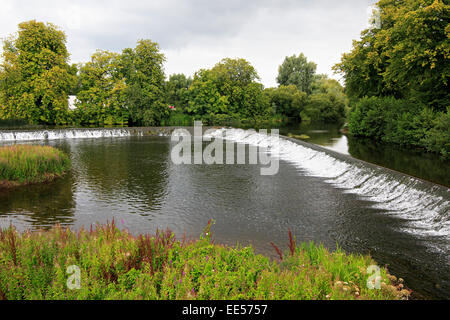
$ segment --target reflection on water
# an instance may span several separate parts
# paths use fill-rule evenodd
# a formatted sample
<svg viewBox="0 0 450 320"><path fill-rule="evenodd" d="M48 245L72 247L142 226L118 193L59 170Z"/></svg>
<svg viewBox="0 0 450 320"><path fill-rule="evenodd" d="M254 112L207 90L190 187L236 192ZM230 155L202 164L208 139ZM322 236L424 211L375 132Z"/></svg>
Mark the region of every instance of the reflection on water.
<svg viewBox="0 0 450 320"><path fill-rule="evenodd" d="M331 150L350 155L355 158L369 162L423 179L450 187L450 161L443 159L435 154L423 152L419 150L409 150L396 145L380 143L372 140L352 137L348 137L340 132L340 125L319 124L308 125L302 124L284 128L280 128L280 133L286 135L289 133L300 135L305 134L311 138L305 140L305 141L323 146Z"/></svg>

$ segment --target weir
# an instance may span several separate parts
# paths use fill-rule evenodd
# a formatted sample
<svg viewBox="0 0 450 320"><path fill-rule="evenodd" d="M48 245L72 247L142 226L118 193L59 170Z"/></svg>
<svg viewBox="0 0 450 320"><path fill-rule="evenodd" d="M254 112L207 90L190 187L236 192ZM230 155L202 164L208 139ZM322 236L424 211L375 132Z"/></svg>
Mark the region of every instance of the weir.
<svg viewBox="0 0 450 320"><path fill-rule="evenodd" d="M302 174L324 178L326 182L349 193L353 193L373 202L373 207L384 210L389 214L395 215L408 221L409 228L405 231L418 235L435 236L443 237L450 241L450 189L445 187L372 164L302 141L286 137L278 139L250 130L217 128L210 136L221 137L234 142L267 148L277 152L281 160L287 161L298 168ZM104 128L80 129L18 130L6 130L0 131L0 143L22 142L44 140L101 138L153 135L162 136L169 136L177 127L142 127L138 128ZM203 127L204 131L212 127ZM193 127L186 127L190 132ZM450 249L450 244L445 248Z"/></svg>
<svg viewBox="0 0 450 320"><path fill-rule="evenodd" d="M388 213L408 221L408 227L405 231L417 235L445 237L447 241L446 251L450 250L450 189L445 187L372 164L302 141L285 137L278 140L271 137L251 130L233 129L219 129L211 135L217 137L223 136L227 140L267 148L274 151L282 160L286 161L297 167L304 174L324 178L326 182L347 192L357 194L365 199L373 202L373 207L384 210Z"/></svg>

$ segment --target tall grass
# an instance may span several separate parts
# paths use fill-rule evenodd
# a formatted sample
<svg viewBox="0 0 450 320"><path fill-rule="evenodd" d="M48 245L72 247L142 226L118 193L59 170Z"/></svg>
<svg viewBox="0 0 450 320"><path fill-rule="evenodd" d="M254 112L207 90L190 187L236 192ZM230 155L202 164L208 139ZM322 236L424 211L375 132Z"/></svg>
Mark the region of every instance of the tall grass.
<svg viewBox="0 0 450 320"><path fill-rule="evenodd" d="M407 299L410 292L402 288L401 280L394 279L384 268L380 272L381 289L371 289L367 287L368 274L366 269L375 263L370 257L348 255L339 250L333 253L311 243L296 245L294 236L290 235L289 250L281 255L282 261L274 261L264 256L255 254L251 247L230 247L214 244L209 223L198 241L177 240L171 231L159 232L154 236L144 235L136 237L118 229L114 222L86 230L82 229L76 232L58 226L48 231L19 234L13 227L0 231L0 299L147 299L154 300L193 299L208 300L237 299L256 300L307 299ZM71 290L67 283L72 272L67 273L68 267L75 265L80 269L80 288Z"/></svg>
<svg viewBox="0 0 450 320"><path fill-rule="evenodd" d="M53 179L54 177L62 175L69 168L70 164L69 157L59 150L48 146L26 145L13 145L11 146L4 146L0 147L0 185L10 185L41 182Z"/></svg>

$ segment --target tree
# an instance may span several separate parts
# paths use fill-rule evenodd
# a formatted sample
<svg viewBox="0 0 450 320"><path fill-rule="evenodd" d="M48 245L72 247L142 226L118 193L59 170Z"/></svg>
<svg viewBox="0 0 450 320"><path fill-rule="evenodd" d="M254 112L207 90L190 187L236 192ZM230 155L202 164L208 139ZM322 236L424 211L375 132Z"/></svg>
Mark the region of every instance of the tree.
<svg viewBox="0 0 450 320"><path fill-rule="evenodd" d="M169 114L169 109L164 100L164 83L165 77L163 67L165 56L159 50L159 44L150 40L140 40L134 49L128 48L123 50L121 58L121 72L125 79L126 89L126 98L131 122L140 125L159 125L163 119L167 118Z"/></svg>
<svg viewBox="0 0 450 320"><path fill-rule="evenodd" d="M307 118L312 121L327 122L339 122L345 119L348 104L348 100L343 88L339 82L324 75L316 77L312 85L312 93L306 100L304 110L302 111L303 119Z"/></svg>
<svg viewBox="0 0 450 320"><path fill-rule="evenodd" d="M325 93L316 93L309 96L303 114L307 116L311 121L324 122L328 122L330 123L342 121L345 117L345 105L343 101L337 100L335 96L331 94Z"/></svg>
<svg viewBox="0 0 450 320"><path fill-rule="evenodd" d="M167 103L176 107L180 109L185 109L188 105L189 98L188 95L188 90L192 83L192 78L187 77L183 74L174 74L169 77L169 80L165 84L165 88Z"/></svg>
<svg viewBox="0 0 450 320"><path fill-rule="evenodd" d="M217 114L229 114L229 103L226 96L221 95L211 75L211 71L202 69L195 74L192 84L189 89L189 104L187 110L190 114L196 115L201 117L206 115Z"/></svg>
<svg viewBox="0 0 450 320"><path fill-rule="evenodd" d="M74 76L69 73L70 67L68 63L69 55L66 46L66 34L51 23L46 24L33 20L26 22L20 23L17 37L11 36L3 42L3 61L0 67L0 102L2 106L0 110L0 118L7 119L24 119L30 123L65 124L69 121L68 108L68 92Z"/></svg>
<svg viewBox="0 0 450 320"><path fill-rule="evenodd" d="M245 88L252 83L253 83L260 79L254 67L249 62L244 59L237 59L225 58L214 66L211 70L211 78L220 94L227 97L229 105L229 112L235 114L241 113L241 109L244 105Z"/></svg>
<svg viewBox="0 0 450 320"><path fill-rule="evenodd" d="M381 23L363 31L360 40L353 43L353 50L349 53L343 55L341 62L333 68L344 75L347 92L352 99L359 99L365 96L392 96L396 98L404 98L424 103L432 107L436 110L444 111L450 103L448 92L448 83L450 75L450 26L450 5L441 0L407 0L403 1L389 0L380 0L377 5Z"/></svg>
<svg viewBox="0 0 450 320"><path fill-rule="evenodd" d="M276 114L282 115L295 118L299 120L301 118L300 115L304 107L306 100L306 93L301 91L294 85L290 85L286 86L282 85L277 88L270 88L265 90L268 96Z"/></svg>
<svg viewBox="0 0 450 320"><path fill-rule="evenodd" d="M268 114L269 106L268 100L263 93L263 85L255 81L259 79L255 69L250 63L243 59L233 59L225 58L209 70L201 70L197 72L189 89L189 96L190 98L188 110L189 113L201 116L208 115L228 115L234 117L244 117L254 119L262 117Z"/></svg>
<svg viewBox="0 0 450 320"><path fill-rule="evenodd" d="M286 57L282 65L280 65L277 79L277 83L281 86L295 85L301 91L311 94L311 87L314 77L316 70L317 65L313 62L309 62L303 53L300 53L298 56L294 55L290 57Z"/></svg>
<svg viewBox="0 0 450 320"><path fill-rule="evenodd" d="M126 106L126 91L127 87L120 71L120 54L107 51L98 51L92 55L91 61L81 66L79 78L80 80L80 88L77 97L79 101L77 108L74 112L78 121L82 124L123 124L128 122L128 110Z"/></svg>
<svg viewBox="0 0 450 320"><path fill-rule="evenodd" d="M259 120L264 119L268 117L270 113L270 99L264 92L263 84L252 82L245 87L244 92L244 101L241 114L245 117L251 119L255 122Z"/></svg>

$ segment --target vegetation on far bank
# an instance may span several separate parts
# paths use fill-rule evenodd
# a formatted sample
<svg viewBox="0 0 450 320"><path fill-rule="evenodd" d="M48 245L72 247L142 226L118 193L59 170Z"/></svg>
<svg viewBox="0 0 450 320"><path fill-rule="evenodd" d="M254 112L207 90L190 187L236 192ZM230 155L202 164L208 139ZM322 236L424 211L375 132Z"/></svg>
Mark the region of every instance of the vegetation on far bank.
<svg viewBox="0 0 450 320"><path fill-rule="evenodd" d="M68 156L58 149L49 146L27 145L13 145L9 146L4 146L0 147L0 188L6 188L26 184L49 181L64 174L70 168L70 160Z"/></svg>
<svg viewBox="0 0 450 320"><path fill-rule="evenodd" d="M361 33L361 39L354 42L352 51L343 55L341 62L333 69L344 76L345 88L337 81L316 73L316 64L302 54L287 56L278 69L277 87L265 88L261 83L256 69L245 59L223 59L210 69L199 69L192 78L182 74L173 74L167 80L164 70L165 57L156 42L146 39L138 41L135 48L124 48L122 52L96 51L88 62L70 65L65 33L53 24L31 21L20 23L17 35L4 39L0 75L0 120L22 120L29 124L91 126L118 125L145 126L174 125L190 125L195 120L200 120L209 125L268 125L282 123L293 119L300 122L342 122L348 119L349 134L407 146L418 147L449 157L450 153L449 96L448 83L450 75L450 51L449 4L442 0L408 0L404 1L380 0L375 6L375 12L372 26ZM77 99L75 111L68 108L68 95L75 95Z"/></svg>
<svg viewBox="0 0 450 320"><path fill-rule="evenodd" d="M444 0L411 0L396 2L389 0L382 0L377 2L372 26L361 33L361 39L354 42L352 52L343 55L342 62L335 66L335 70L344 75L346 92L350 100L351 109L349 119L350 134L403 145L418 147L450 157L450 98L449 91L450 69L450 5Z"/></svg>
<svg viewBox="0 0 450 320"><path fill-rule="evenodd" d="M369 256L347 255L339 249L333 253L311 243L298 245L290 233L289 250L283 254L275 247L282 259L278 262L254 253L252 247L239 247L235 248L214 244L209 223L198 241L176 240L171 231L159 232L154 236L142 235L136 238L124 230L120 231L113 223L76 232L60 227L55 227L48 231L18 233L13 227L0 231L0 299L148 299L155 300L194 299L209 300L234 299L261 300L296 299L407 299L411 292L403 288L402 280L389 275L385 269L380 270L381 289L369 289L367 283L372 271L367 269L375 263ZM79 274L79 284L73 276Z"/></svg>
<svg viewBox="0 0 450 320"><path fill-rule="evenodd" d="M287 57L279 69L278 88L264 88L254 67L247 60L225 58L210 69L200 69L191 79L183 74L175 74L166 79L163 66L165 59L157 43L147 39L138 41L136 47L123 49L121 53L99 50L93 54L89 62L70 65L65 33L53 24L34 21L19 23L18 36L11 36L3 41L2 61L0 65L0 119L21 119L31 124L60 125L129 125L146 126L171 125L183 119L202 120L209 125L237 122L276 122L281 118L291 118L304 121L336 121L345 117L346 99L343 88L338 82L323 75L316 75L316 64L307 60L303 54ZM68 94L77 96L75 111L68 109Z"/></svg>

